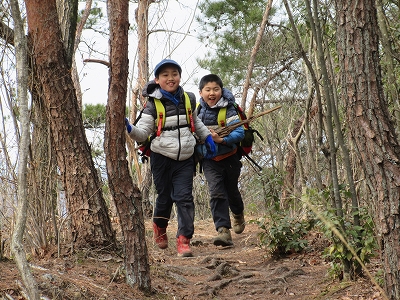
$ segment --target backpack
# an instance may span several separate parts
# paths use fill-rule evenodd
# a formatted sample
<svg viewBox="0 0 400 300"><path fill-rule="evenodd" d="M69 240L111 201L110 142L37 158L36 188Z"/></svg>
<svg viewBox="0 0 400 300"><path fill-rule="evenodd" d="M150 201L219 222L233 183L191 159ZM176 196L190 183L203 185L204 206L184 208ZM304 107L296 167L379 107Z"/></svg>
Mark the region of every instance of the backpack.
<svg viewBox="0 0 400 300"><path fill-rule="evenodd" d="M262 169L249 155L252 150L252 147L255 140L254 135L255 132L262 141L264 139L257 130L249 126L249 123L244 123L243 126L245 135L242 141L237 144L238 150L237 154L241 158L244 156L251 162L261 171ZM218 118L218 126L222 127L226 126L226 117L227 107L223 107L219 109L217 120ZM233 105L238 115L241 121L248 119L246 115L242 108L235 102ZM198 103L198 115L200 112L201 107Z"/></svg>
<svg viewBox="0 0 400 300"><path fill-rule="evenodd" d="M152 141L155 137L160 136L163 130L171 130L177 128L165 127L165 108L161 100L156 98L153 98L155 105L157 118L155 119L156 131L151 134L146 140L142 142L138 142L138 146L139 154L141 157L141 161L143 162L147 161L150 156L151 152L150 146ZM196 130L195 129L192 113L192 110L189 96L185 91L184 93L185 101L184 106L185 104L187 124L178 126L180 127L178 128L185 127L189 126L192 133ZM144 110L145 106L140 112L133 125L136 125L140 118Z"/></svg>

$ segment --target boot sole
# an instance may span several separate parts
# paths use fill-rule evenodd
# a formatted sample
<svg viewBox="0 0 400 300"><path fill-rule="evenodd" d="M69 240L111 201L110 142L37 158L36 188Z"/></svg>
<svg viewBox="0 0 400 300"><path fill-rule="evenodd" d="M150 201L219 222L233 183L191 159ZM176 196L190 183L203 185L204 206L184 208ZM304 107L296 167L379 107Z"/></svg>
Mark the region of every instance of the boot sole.
<svg viewBox="0 0 400 300"><path fill-rule="evenodd" d="M216 239L216 240L213 241L213 244L216 246L221 246L225 247L229 246L233 246L233 242L229 242Z"/></svg>
<svg viewBox="0 0 400 300"><path fill-rule="evenodd" d="M241 224L243 225L234 225L233 228L234 233L239 234L241 234L245 229L245 224Z"/></svg>
<svg viewBox="0 0 400 300"><path fill-rule="evenodd" d="M168 244L158 244L156 243L159 248L165 250L163 249L167 249L168 248Z"/></svg>
<svg viewBox="0 0 400 300"><path fill-rule="evenodd" d="M242 230L234 230L235 235L236 234L240 234L243 233L244 229Z"/></svg>
<svg viewBox="0 0 400 300"><path fill-rule="evenodd" d="M193 257L193 254L190 252L186 252L188 253L178 253L178 257Z"/></svg>

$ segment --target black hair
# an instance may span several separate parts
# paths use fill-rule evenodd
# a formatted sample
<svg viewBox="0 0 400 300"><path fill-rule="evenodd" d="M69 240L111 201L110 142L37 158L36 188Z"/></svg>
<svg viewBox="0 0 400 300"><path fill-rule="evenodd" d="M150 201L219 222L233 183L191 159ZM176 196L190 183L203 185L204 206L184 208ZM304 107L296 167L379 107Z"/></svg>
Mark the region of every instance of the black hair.
<svg viewBox="0 0 400 300"><path fill-rule="evenodd" d="M220 77L214 74L209 74L202 77L199 83L199 90L201 91L207 83L212 82L216 82L221 88L222 90L223 86L223 83Z"/></svg>

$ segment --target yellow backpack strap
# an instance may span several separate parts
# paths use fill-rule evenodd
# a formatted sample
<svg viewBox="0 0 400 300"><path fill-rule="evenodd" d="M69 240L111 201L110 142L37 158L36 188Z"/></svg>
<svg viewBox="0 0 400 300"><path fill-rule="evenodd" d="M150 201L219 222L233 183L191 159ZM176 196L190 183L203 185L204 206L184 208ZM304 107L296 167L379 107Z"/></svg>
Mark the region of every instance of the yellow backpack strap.
<svg viewBox="0 0 400 300"><path fill-rule="evenodd" d="M222 127L226 126L226 115L227 107L223 107L219 109L218 116L218 124L221 128Z"/></svg>
<svg viewBox="0 0 400 300"><path fill-rule="evenodd" d="M154 98L154 100L156 111L157 118L156 119L156 128L157 126L156 136L160 136L162 130L165 124L165 108L160 99Z"/></svg>
<svg viewBox="0 0 400 300"><path fill-rule="evenodd" d="M195 128L193 118L193 113L189 96L188 95L185 91L184 94L185 100L185 104L186 112L187 122L190 126L190 128L191 132L195 132Z"/></svg>

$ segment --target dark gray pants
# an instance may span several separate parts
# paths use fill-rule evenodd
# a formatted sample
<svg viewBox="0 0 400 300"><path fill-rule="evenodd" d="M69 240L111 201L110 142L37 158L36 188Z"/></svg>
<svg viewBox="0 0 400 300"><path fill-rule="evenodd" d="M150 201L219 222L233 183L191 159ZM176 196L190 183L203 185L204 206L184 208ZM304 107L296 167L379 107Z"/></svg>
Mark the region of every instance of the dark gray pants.
<svg viewBox="0 0 400 300"><path fill-rule="evenodd" d="M194 164L193 157L184 161L177 161L156 153L152 152L150 161L154 184L158 195L156 201L153 218L153 222L157 224L158 227L163 228L167 227L173 204L174 202L177 208L178 222L178 228L176 237L182 235L190 239L192 238L194 231L194 204L192 192L193 186L193 166Z"/></svg>
<svg viewBox="0 0 400 300"><path fill-rule="evenodd" d="M215 161L207 159L203 159L203 171L207 180L211 197L210 202L211 211L216 230L220 227L232 228L229 214L229 209L235 214L239 214L243 212L244 206L242 198L238 188L238 179L240 175L242 164L238 156L236 154L219 161Z"/></svg>

